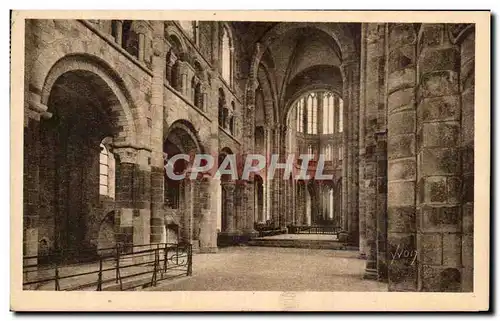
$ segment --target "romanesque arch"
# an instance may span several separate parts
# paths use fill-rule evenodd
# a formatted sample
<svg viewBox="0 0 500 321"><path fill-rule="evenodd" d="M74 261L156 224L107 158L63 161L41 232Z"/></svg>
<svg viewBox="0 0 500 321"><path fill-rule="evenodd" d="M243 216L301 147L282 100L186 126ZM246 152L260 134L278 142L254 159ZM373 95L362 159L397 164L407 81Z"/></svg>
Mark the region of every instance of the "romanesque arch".
<svg viewBox="0 0 500 321"><path fill-rule="evenodd" d="M100 157L102 143L106 137L110 154L115 148L126 147L137 147L137 133L141 131L134 111L134 103L119 76L108 66L98 58L86 55L68 55L57 61L50 69L45 79L41 94L41 103L48 107L49 119L42 119L40 126L40 140L45 152L39 161L40 175L40 219L47 223L40 226L40 236L48 240L50 250L64 253L60 259L71 260L89 259L97 254L99 230L105 215L115 205L103 203L100 187L101 174Z"/></svg>

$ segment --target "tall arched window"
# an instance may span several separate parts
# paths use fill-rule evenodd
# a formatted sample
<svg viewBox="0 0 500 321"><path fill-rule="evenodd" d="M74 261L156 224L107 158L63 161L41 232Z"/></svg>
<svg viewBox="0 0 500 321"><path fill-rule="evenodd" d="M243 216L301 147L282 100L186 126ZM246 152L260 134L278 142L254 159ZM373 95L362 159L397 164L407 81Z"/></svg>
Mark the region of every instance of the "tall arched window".
<svg viewBox="0 0 500 321"><path fill-rule="evenodd" d="M341 99L339 99L339 132L343 132L343 100Z"/></svg>
<svg viewBox="0 0 500 321"><path fill-rule="evenodd" d="M332 147L329 143L327 146L326 144L325 151L325 157L327 161L332 161Z"/></svg>
<svg viewBox="0 0 500 321"><path fill-rule="evenodd" d="M230 36L229 31L225 25L222 29L222 53L221 57L222 71L222 77L231 87L232 83L231 79L232 77L232 44Z"/></svg>
<svg viewBox="0 0 500 321"><path fill-rule="evenodd" d="M296 106L297 114L297 131L299 132L303 132L304 130L304 104L303 99L300 99L297 103L297 108Z"/></svg>
<svg viewBox="0 0 500 321"><path fill-rule="evenodd" d="M109 176L108 151L105 146L101 143L100 145L101 153L100 151L99 165L100 163L99 170L99 194L107 196L109 193Z"/></svg>
<svg viewBox="0 0 500 321"><path fill-rule="evenodd" d="M318 134L318 128L321 128L323 134L333 134L336 129L336 118L339 118L338 122L342 123L342 99L336 94L332 92L324 90L308 92L295 101L297 128L297 132L304 132L310 134ZM322 123L318 123L318 112L322 112Z"/></svg>
<svg viewBox="0 0 500 321"><path fill-rule="evenodd" d="M330 92L326 92L323 96L323 133L326 134L333 134L334 132L334 95Z"/></svg>
<svg viewBox="0 0 500 321"><path fill-rule="evenodd" d="M225 112L226 106L225 108L226 103L225 96L224 92L222 88L219 88L218 107L218 116L219 126L225 128L225 118L226 114Z"/></svg>
<svg viewBox="0 0 500 321"><path fill-rule="evenodd" d="M313 92L308 95L306 99L307 121L307 128L306 130L308 134L317 134L317 104L318 106L317 98L317 94Z"/></svg>
<svg viewBox="0 0 500 321"><path fill-rule="evenodd" d="M235 135L235 129L236 131L235 124L235 116L234 118L235 110L235 104L233 100L231 103L231 109L230 114L231 114L229 122L229 129L231 134L234 135Z"/></svg>

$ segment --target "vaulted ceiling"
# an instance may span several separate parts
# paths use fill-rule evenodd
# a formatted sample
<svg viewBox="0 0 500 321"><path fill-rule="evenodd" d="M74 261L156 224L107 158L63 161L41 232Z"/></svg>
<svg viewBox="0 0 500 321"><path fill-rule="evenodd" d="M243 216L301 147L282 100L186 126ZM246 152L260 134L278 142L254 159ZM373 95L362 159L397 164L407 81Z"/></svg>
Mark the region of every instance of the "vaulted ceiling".
<svg viewBox="0 0 500 321"><path fill-rule="evenodd" d="M282 110L297 93L310 87L317 87L334 88L340 92L342 88L342 79L340 71L342 60L341 44L336 41L329 30L337 30L334 32L341 33L337 38L345 39L354 44L354 50L359 50L360 24L345 24L323 23L318 27L319 23L300 24L300 27L283 28L282 24L296 24L293 22L233 22L233 26L238 36L242 50L245 54L247 60L252 59L256 43L266 42L265 51L260 62L268 75L268 79L272 82L271 86L275 91L276 106ZM280 27L285 31L281 33L273 34L273 29Z"/></svg>

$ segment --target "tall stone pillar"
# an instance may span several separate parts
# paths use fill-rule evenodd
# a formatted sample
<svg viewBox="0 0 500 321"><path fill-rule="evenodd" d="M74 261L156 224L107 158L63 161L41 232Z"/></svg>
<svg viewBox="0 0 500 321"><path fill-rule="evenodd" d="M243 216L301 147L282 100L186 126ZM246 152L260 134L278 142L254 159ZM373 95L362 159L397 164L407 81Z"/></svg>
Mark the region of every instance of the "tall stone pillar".
<svg viewBox="0 0 500 321"><path fill-rule="evenodd" d="M415 74L416 58L415 54L416 34L412 24L390 24L386 27L388 34L388 64L387 68L388 76L387 94L388 124L387 150L388 160L388 189L387 193L388 207L388 256L390 260L388 270L389 291L417 291L417 268L412 256L399 256L399 253L415 253L416 249L415 206L416 182L416 155L415 146L416 142L415 131L416 112L415 99Z"/></svg>
<svg viewBox="0 0 500 321"><path fill-rule="evenodd" d="M272 206L273 202L272 200L273 182L270 178L266 172L265 179L265 202L266 206L265 215L265 221L272 220L271 214L273 213ZM271 127L268 125L263 129L265 130L266 146L266 156L265 154L267 165L265 169L267 170L269 165L269 160L271 156L272 150L272 136L273 132Z"/></svg>
<svg viewBox="0 0 500 321"><path fill-rule="evenodd" d="M424 291L460 291L462 284L462 224L461 209L462 195L461 142L460 138L461 126L460 65L460 49L450 41L446 24L423 24L418 41L418 71L419 89L417 97L418 108L417 131L417 165L418 181L417 224L418 228L417 241L419 257L419 278L418 289Z"/></svg>
<svg viewBox="0 0 500 321"><path fill-rule="evenodd" d="M153 41L153 51L152 64L153 78L151 88L151 101L150 116L151 122L150 143L152 151L151 156L151 235L150 243L157 243L161 242L164 231L165 223L164 218L165 214L163 209L164 203L164 165L163 142L164 106L163 108L164 90L164 72L166 68L165 48L163 30L163 23L158 22L154 22Z"/></svg>
<svg viewBox="0 0 500 321"><path fill-rule="evenodd" d="M366 188L365 173L365 143L364 145L365 138L366 116L365 112L366 106L366 92L368 87L366 74L367 60L371 54L368 52L367 43L368 43L367 30L369 28L369 24L362 23L361 28L361 45L360 68L360 104L359 127L359 155L360 159L359 164L359 183L360 181L358 198L359 218L359 237L360 241L359 248L359 252L360 258L366 258L367 251L366 236L366 216L365 199L366 197L365 192Z"/></svg>
<svg viewBox="0 0 500 321"><path fill-rule="evenodd" d="M369 23L371 24L364 24L366 39L366 61L364 85L364 115L365 121L364 136L364 168L364 205L366 225L366 249L367 258L365 278L378 279L377 266L377 197L378 193L377 172L377 147L376 134L378 131L378 124L377 119L379 115L379 109L385 109L385 26L384 24Z"/></svg>
<svg viewBox="0 0 500 321"><path fill-rule="evenodd" d="M279 170L276 170L273 177L271 178L272 206L271 218L273 223L273 227L276 228L280 227L280 183L281 179L279 176ZM272 154L277 155L280 151L279 145L280 145L280 125L276 125L272 128L273 136ZM278 158L280 161L281 157Z"/></svg>
<svg viewBox="0 0 500 321"><path fill-rule="evenodd" d="M193 223L194 201L194 183L188 176L182 181L181 188L183 188L184 194L184 201L180 204L182 204L182 226L181 231L182 235L181 237L183 242L188 244L192 244L193 236Z"/></svg>
<svg viewBox="0 0 500 321"><path fill-rule="evenodd" d="M462 290L470 292L473 291L473 281L474 277L473 270L474 263L473 256L474 206L474 101L475 83L474 79L475 51L475 34L473 25L468 25L463 32L464 36L460 44L461 62L460 78L461 82L461 98L462 104L461 127L462 171L462 244L462 263L463 267L462 278Z"/></svg>
<svg viewBox="0 0 500 321"><path fill-rule="evenodd" d="M224 194L225 198L223 200L223 206L226 223L225 229L221 232L227 234L236 232L235 220L234 219L235 214L234 201L234 195L236 186L234 181L225 181L221 183L223 191L224 189Z"/></svg>
<svg viewBox="0 0 500 321"><path fill-rule="evenodd" d="M212 196L216 194L218 180L215 180L210 177L202 177L199 182L199 192L198 199L200 215L199 222L199 237L200 253L213 253L217 252L217 214L214 207L213 207L215 203Z"/></svg>
<svg viewBox="0 0 500 321"><path fill-rule="evenodd" d="M147 167L147 158L151 155L146 150L138 150L131 147L121 147L115 145L112 151L115 156L116 163L115 221L117 237L117 242L123 245L127 249L134 245L150 244L150 221L151 217L150 202L151 197L150 192L150 184L151 178L150 173Z"/></svg>
<svg viewBox="0 0 500 321"><path fill-rule="evenodd" d="M376 133L376 141L377 145L376 150L376 159L377 163L376 167L377 183L377 191L376 217L377 221L376 225L377 251L377 272L379 281L387 281L387 262L388 258L387 249L387 135L385 130Z"/></svg>
<svg viewBox="0 0 500 321"><path fill-rule="evenodd" d="M40 121L51 117L51 114L47 112L48 107L40 103L40 95L27 91L24 92L29 96L25 99L24 116L24 146L23 155L24 159L23 178L23 256L37 256L39 240L38 233L40 211L39 200L40 184L39 180L40 160L42 149L40 142ZM37 258L24 261L24 264L37 264Z"/></svg>
<svg viewBox="0 0 500 321"><path fill-rule="evenodd" d="M357 61L344 61L341 67L344 83L343 82L344 116L347 111L347 118L343 118L347 121L347 143L345 147L347 154L347 162L346 166L347 174L347 226L349 234L349 243L352 245L359 245L359 212L358 208L359 176L359 119L359 66Z"/></svg>

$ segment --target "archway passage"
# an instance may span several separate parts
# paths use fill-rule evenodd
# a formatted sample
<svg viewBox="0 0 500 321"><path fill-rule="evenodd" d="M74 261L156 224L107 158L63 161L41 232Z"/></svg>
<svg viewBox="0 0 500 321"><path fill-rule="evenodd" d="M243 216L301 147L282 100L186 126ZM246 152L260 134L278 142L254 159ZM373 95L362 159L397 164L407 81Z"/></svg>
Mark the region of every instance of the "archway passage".
<svg viewBox="0 0 500 321"><path fill-rule="evenodd" d="M181 235L174 233L176 229L174 225L165 220L165 224L171 224L167 226L165 232L171 232L166 236L176 235L174 238L186 243L192 243L196 251L199 245L199 238L202 225L201 218L202 206L198 201L199 195L203 192L201 186L198 186L197 181L190 179L187 173L190 160L180 158L173 162L172 158L176 158L180 154L185 154L193 156L203 152L199 140L191 123L182 120L174 123L169 128L164 141L163 147L166 169L164 177L164 194L166 215L180 224L177 229ZM172 175L179 175L179 179Z"/></svg>
<svg viewBox="0 0 500 321"><path fill-rule="evenodd" d="M105 137L117 137L123 128L118 125L120 116L116 110L120 103L113 91L101 77L87 70L72 70L64 73L57 78L51 88L47 103L49 112L53 115L50 119L41 121L40 134L44 152L40 160L40 187L41 197L39 238L48 238L50 251L61 252L60 258L64 260L81 260L94 257L97 245L95 241L98 237L100 226L105 214L100 203L100 165L101 143Z"/></svg>

